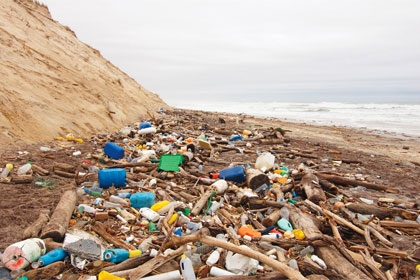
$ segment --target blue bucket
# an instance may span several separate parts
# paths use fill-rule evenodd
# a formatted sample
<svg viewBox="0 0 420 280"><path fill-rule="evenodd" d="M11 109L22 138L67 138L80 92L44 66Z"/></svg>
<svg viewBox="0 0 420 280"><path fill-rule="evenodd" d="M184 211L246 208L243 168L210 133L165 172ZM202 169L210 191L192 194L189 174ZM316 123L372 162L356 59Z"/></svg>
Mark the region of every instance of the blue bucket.
<svg viewBox="0 0 420 280"><path fill-rule="evenodd" d="M121 168L112 168L110 169L103 169L98 172L98 179L99 185L100 187L105 189L110 187L113 185L116 187L121 187L126 185L126 173L125 169Z"/></svg>
<svg viewBox="0 0 420 280"><path fill-rule="evenodd" d="M124 149L115 143L113 142L107 142L104 147L104 153L109 157L116 160L121 159L124 157Z"/></svg>
<svg viewBox="0 0 420 280"><path fill-rule="evenodd" d="M228 181L231 181L239 183L243 183L246 179L245 171L243 167L244 166L238 165L240 166L236 166L224 169L219 172L219 177L220 179L224 179Z"/></svg>

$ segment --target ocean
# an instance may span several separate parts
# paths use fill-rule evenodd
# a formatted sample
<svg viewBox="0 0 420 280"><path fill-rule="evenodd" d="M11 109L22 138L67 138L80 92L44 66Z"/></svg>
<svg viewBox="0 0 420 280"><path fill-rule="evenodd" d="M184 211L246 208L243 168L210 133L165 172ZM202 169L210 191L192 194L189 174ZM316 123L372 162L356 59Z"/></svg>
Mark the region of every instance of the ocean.
<svg viewBox="0 0 420 280"><path fill-rule="evenodd" d="M411 103L407 104L393 103L361 103L339 102L223 102L211 101L201 102L197 101L191 102L181 100L172 102L170 105L177 108L209 111L214 112L241 113L258 117L270 117L286 121L297 122L317 125L338 126L355 128L379 134L393 136L400 138L416 138L420 139L420 103Z"/></svg>

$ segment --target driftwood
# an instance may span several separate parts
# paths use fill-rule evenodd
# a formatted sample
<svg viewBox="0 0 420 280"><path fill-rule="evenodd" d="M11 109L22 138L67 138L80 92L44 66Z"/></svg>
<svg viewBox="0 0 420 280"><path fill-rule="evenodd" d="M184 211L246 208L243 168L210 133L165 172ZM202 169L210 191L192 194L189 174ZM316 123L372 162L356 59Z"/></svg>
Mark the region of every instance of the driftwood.
<svg viewBox="0 0 420 280"><path fill-rule="evenodd" d="M304 232L306 239L311 240L321 239L323 235L321 231L319 229L319 222L313 216L303 212L298 208L293 207L288 207L289 211L289 219L292 224L296 229L300 229Z"/></svg>
<svg viewBox="0 0 420 280"><path fill-rule="evenodd" d="M372 279L352 264L339 253L334 247L325 246L323 247L319 247L316 252L319 257L324 260L328 268L333 269L341 276L345 279L352 280L356 279L360 280L364 279L368 280Z"/></svg>
<svg viewBox="0 0 420 280"><path fill-rule="evenodd" d="M314 203L318 203L322 201L326 200L325 192L324 194L323 190L319 184L318 178L311 172L304 175L301 181L302 186L308 199Z"/></svg>
<svg viewBox="0 0 420 280"><path fill-rule="evenodd" d="M42 229L41 238L46 238L51 237L53 240L58 242L63 241L65 233L66 233L69 223L71 217L77 202L77 195L75 190L69 190L65 191L52 215L50 220L48 224Z"/></svg>
<svg viewBox="0 0 420 280"><path fill-rule="evenodd" d="M257 169L249 168L246 171L246 182L249 188L253 189L254 190L263 185L264 184L266 184L268 187L270 184L270 180L268 176L264 173Z"/></svg>
<svg viewBox="0 0 420 280"><path fill-rule="evenodd" d="M76 176L75 173L70 173L60 170L54 170L54 174L59 176L61 177L70 178L74 178Z"/></svg>
<svg viewBox="0 0 420 280"><path fill-rule="evenodd" d="M418 214L403 209L397 208L390 208L380 207L363 203L350 203L345 206L349 209L349 210L357 213L364 214L371 214L381 219L397 216L410 220L415 220Z"/></svg>
<svg viewBox="0 0 420 280"><path fill-rule="evenodd" d="M278 139L274 138L272 139L258 139L258 143L262 145L281 144L285 143L284 142L284 139Z"/></svg>
<svg viewBox="0 0 420 280"><path fill-rule="evenodd" d="M62 261L58 261L51 264L47 266L34 269L32 269L22 274L19 275L21 276L25 276L29 279L52 279L56 276L62 273L66 268L66 264Z"/></svg>
<svg viewBox="0 0 420 280"><path fill-rule="evenodd" d="M211 277L201 278L199 279L206 280L274 280L287 279L282 272L270 272L258 275L236 275Z"/></svg>
<svg viewBox="0 0 420 280"><path fill-rule="evenodd" d="M380 191L384 191L392 193L398 193L398 190L394 189L391 187L379 184L370 183L365 181L355 180L345 178L338 176L326 174L318 172L315 174L320 178L327 180L332 183L339 185L346 186L363 186L367 188Z"/></svg>
<svg viewBox="0 0 420 280"><path fill-rule="evenodd" d="M57 242L56 242L51 238L50 238L43 239L44 242L46 246L46 251L48 252L52 250L57 248L61 248L63 247L63 243Z"/></svg>
<svg viewBox="0 0 420 280"><path fill-rule="evenodd" d="M158 256L153 258L145 263L131 270L119 272L114 273L114 275L122 277L124 277L128 276L129 279L139 279L148 274L152 271L160 267L169 261L177 257L182 254L185 250L186 246L184 245L166 255L167 256L159 255Z"/></svg>
<svg viewBox="0 0 420 280"><path fill-rule="evenodd" d="M306 279L300 272L290 267L283 263L277 261L265 255L246 246L237 246L229 242L209 236L205 235L200 231L194 234L180 237L175 235L170 242L164 244L164 248L170 248L174 246L180 246L186 244L190 242L200 242L208 245L215 246L255 259L263 263L284 274L289 279Z"/></svg>
<svg viewBox="0 0 420 280"><path fill-rule="evenodd" d="M50 211L46 209L41 209L40 212L38 219L31 224L31 225L26 228L23 234L23 238L25 239L33 237L38 237L39 233L40 233L42 228L49 220L49 215Z"/></svg>
<svg viewBox="0 0 420 280"><path fill-rule="evenodd" d="M59 163L55 162L53 166L53 171L55 172L59 171L63 171L69 173L73 173L76 171L76 167L72 165L65 163Z"/></svg>
<svg viewBox="0 0 420 280"><path fill-rule="evenodd" d="M35 164L32 164L32 167L33 171L41 175L42 176L44 176L49 175L49 171Z"/></svg>
<svg viewBox="0 0 420 280"><path fill-rule="evenodd" d="M213 190L207 190L195 204L192 210L191 211L191 215L195 216L199 215L199 214L204 207L207 203L208 199L209 199L213 192Z"/></svg>
<svg viewBox="0 0 420 280"><path fill-rule="evenodd" d="M153 258L148 254L143 254L132 258L129 258L121 263L109 266L108 266L102 270L105 270L111 273L121 271L132 269L138 267Z"/></svg>
<svg viewBox="0 0 420 280"><path fill-rule="evenodd" d="M29 184L33 182L33 176L31 175L21 175L17 176L12 176L10 182L16 184Z"/></svg>
<svg viewBox="0 0 420 280"><path fill-rule="evenodd" d="M108 228L103 223L99 222L95 222L95 223L92 228L92 230L93 230L97 233L103 238L110 243L115 245L115 247L130 250L135 250L136 248L132 245L121 240L107 232L106 228Z"/></svg>
<svg viewBox="0 0 420 280"><path fill-rule="evenodd" d="M281 213L280 209L276 209L269 215L263 219L262 224L266 227L268 227L274 225L281 217Z"/></svg>

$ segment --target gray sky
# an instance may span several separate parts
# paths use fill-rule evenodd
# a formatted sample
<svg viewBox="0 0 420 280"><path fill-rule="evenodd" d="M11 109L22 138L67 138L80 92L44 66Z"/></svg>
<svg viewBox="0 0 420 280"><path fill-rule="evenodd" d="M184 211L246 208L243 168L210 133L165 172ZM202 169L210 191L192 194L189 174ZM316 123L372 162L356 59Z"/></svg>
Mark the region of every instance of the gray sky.
<svg viewBox="0 0 420 280"><path fill-rule="evenodd" d="M396 1L380 0L321 0L317 1L301 0L286 1L278 0L187 0L167 1L153 0L39 0L47 5L54 19L74 30L80 40L99 50L102 55L145 87L158 94L171 105L182 100L207 100L222 99L226 100L303 101L370 101L380 101L388 98L392 101L420 101L420 0L400 0Z"/></svg>

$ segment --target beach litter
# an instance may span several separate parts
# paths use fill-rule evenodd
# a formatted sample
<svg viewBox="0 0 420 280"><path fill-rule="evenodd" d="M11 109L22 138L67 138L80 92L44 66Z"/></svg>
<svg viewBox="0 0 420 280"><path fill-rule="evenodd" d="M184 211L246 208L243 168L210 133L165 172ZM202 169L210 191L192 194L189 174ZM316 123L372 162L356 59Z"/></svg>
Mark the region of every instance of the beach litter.
<svg viewBox="0 0 420 280"><path fill-rule="evenodd" d="M47 250L39 252L30 257L26 257L32 247L21 246L24 264L14 271L10 270L9 248L3 255L2 275L7 274L20 279L64 279L75 275L82 279L182 279L214 279L228 277L235 279L312 279L386 279L407 279L416 275L416 266L420 261L419 241L420 231L419 209L416 200L398 196L398 188L388 185L378 177L366 179L360 171L361 161L356 157L341 158L335 154L333 160L307 150L296 149L286 130L278 128L242 127L240 122L219 121L208 124L203 119L204 114L188 115L176 110L161 112L152 120L141 120L140 124L131 124L122 128L123 132L96 135L73 143L82 154L71 163L56 155L61 150L72 149L67 147L41 150L42 159L50 159L50 166L32 156L31 173L17 174L9 165L19 166L19 162L8 159L3 184L24 184L31 188L52 181L57 189L59 178L71 182L72 187L66 190L50 216L43 212L39 219L28 227L26 239L17 244L29 244L37 237ZM58 247L65 251L44 265L38 265L39 259ZM74 239L76 231L83 236Z"/></svg>

